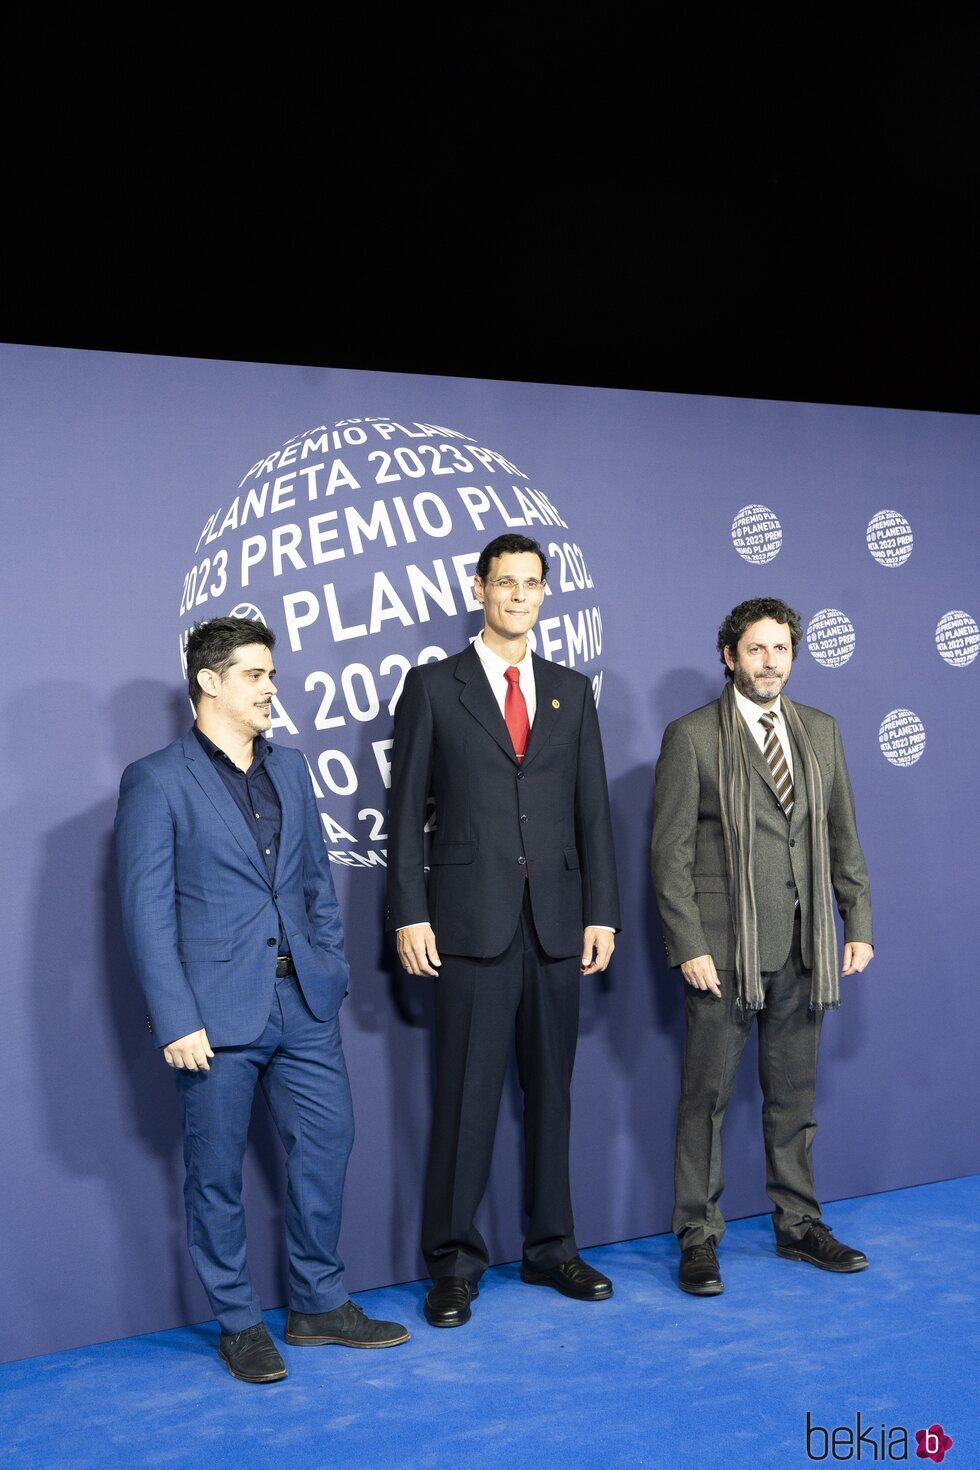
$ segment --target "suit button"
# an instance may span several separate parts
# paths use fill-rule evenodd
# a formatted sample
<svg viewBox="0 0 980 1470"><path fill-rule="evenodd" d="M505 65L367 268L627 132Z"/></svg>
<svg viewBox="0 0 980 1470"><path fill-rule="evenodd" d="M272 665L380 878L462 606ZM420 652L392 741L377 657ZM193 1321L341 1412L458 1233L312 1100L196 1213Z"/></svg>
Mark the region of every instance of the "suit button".
<svg viewBox="0 0 980 1470"><path fill-rule="evenodd" d="M273 893L273 898L278 901L279 895L278 890L274 890Z"/></svg>
<svg viewBox="0 0 980 1470"><path fill-rule="evenodd" d="M796 843L795 839L790 839L789 844L790 847L793 848L795 847Z"/></svg>
<svg viewBox="0 0 980 1470"><path fill-rule="evenodd" d="M787 888L791 889L795 888L795 882L792 880L787 880L786 884Z"/></svg>
<svg viewBox="0 0 980 1470"><path fill-rule="evenodd" d="M520 817L521 822L525 822L529 819L528 818L526 814L521 814Z"/></svg>
<svg viewBox="0 0 980 1470"><path fill-rule="evenodd" d="M275 938L269 938L267 941L267 945L271 947L276 946L277 942Z"/></svg>
<svg viewBox="0 0 980 1470"><path fill-rule="evenodd" d="M523 855L518 858L519 865L526 865L526 859Z"/></svg>
<svg viewBox="0 0 980 1470"><path fill-rule="evenodd" d="M524 771L518 771L516 777L519 781L524 779Z"/></svg>

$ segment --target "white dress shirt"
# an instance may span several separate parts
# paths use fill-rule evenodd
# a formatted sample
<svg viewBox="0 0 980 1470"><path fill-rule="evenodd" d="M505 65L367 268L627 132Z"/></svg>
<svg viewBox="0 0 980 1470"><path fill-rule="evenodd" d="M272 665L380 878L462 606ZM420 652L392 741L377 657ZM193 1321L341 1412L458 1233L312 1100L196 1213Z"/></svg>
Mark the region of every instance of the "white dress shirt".
<svg viewBox="0 0 980 1470"><path fill-rule="evenodd" d="M745 697L736 687L733 691L737 708L751 731L760 749L764 753L766 738L765 728L760 724L760 715L765 714L772 718L774 730L783 752L791 779L794 778L792 747L781 711L781 706L779 697L768 711Z"/></svg>
<svg viewBox="0 0 980 1470"><path fill-rule="evenodd" d="M519 686L527 708L529 725L533 725L536 708L536 694L532 659L528 647L520 663L513 665L492 651L485 642L482 630L472 644L481 662L502 715L504 714L507 686L506 671L512 666L517 668L520 675Z"/></svg>

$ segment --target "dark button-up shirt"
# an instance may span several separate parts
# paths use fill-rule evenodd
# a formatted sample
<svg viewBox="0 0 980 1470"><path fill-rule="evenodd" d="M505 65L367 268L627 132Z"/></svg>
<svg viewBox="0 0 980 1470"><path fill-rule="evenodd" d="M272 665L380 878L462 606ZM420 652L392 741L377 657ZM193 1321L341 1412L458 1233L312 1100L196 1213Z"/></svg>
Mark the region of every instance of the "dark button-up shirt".
<svg viewBox="0 0 980 1470"><path fill-rule="evenodd" d="M194 734L253 833L270 882L274 882L281 832L281 805L279 797L265 764L270 745L261 737L256 737L253 746L253 760L247 772L243 771L195 725ZM289 946L280 921L278 953L289 954Z"/></svg>

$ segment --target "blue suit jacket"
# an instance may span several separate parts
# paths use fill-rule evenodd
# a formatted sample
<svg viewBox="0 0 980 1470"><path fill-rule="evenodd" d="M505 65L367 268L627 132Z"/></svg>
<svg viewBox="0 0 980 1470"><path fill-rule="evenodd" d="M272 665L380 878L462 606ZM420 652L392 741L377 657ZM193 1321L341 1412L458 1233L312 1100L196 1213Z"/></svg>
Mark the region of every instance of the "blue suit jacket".
<svg viewBox="0 0 980 1470"><path fill-rule="evenodd" d="M265 764L280 799L283 817L275 878L270 881L251 830L192 731L169 746L130 765L123 774L115 825L119 880L126 940L148 1004L151 1026L161 1046L204 1027L213 1046L245 1045L261 1035L272 1008L280 920L288 939L298 981L312 1013L322 1021L335 1015L346 992L349 972L343 951L342 923L305 757L296 749L271 746Z"/></svg>

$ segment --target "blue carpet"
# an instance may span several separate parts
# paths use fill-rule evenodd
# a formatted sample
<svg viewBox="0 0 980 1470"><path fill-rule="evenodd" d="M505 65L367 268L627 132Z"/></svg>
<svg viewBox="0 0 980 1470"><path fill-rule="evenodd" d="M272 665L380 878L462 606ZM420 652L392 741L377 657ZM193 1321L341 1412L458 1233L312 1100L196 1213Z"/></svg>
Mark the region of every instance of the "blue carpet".
<svg viewBox="0 0 980 1470"><path fill-rule="evenodd" d="M688 1298L675 1288L677 1245L665 1235L587 1251L587 1258L614 1277L616 1295L606 1303L581 1304L521 1282L514 1264L487 1273L470 1325L451 1331L432 1331L422 1319L423 1282L364 1293L358 1299L371 1315L405 1320L414 1334L410 1344L383 1352L282 1347L291 1376L279 1385L251 1386L233 1380L216 1356L217 1330L212 1323L0 1366L0 1467L71 1470L148 1467L286 1467L291 1470L466 1466L574 1470L584 1467L693 1467L704 1470L808 1467L806 1424L811 1415L811 1453L826 1449L819 1431L839 1429L836 1460L828 1437L824 1464L857 1463L857 1414L865 1437L859 1463L933 1464L917 1458L914 1431L940 1423L954 1443L944 1462L948 1470L974 1470L980 1463L976 1402L980 1349L980 1176L841 1202L826 1215L839 1238L864 1248L873 1260L868 1272L840 1277L775 1257L768 1216L732 1223L720 1253L727 1291L715 1299ZM266 1320L280 1347L284 1313L269 1312ZM908 1432L907 1460L895 1434Z"/></svg>

